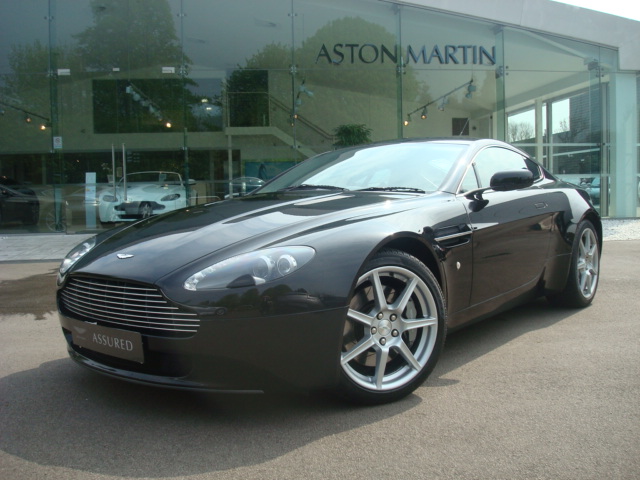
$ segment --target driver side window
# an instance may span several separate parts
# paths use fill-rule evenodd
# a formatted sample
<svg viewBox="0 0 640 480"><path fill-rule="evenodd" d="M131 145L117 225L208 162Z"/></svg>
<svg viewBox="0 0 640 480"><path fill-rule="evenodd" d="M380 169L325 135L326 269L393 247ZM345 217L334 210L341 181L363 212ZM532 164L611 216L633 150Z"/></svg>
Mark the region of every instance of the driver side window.
<svg viewBox="0 0 640 480"><path fill-rule="evenodd" d="M489 187L492 176L498 172L510 170L529 169L524 157L513 151L504 148L496 147L490 147L482 151L476 156L475 161L476 171L481 188ZM539 177L539 172L533 172L535 178Z"/></svg>
<svg viewBox="0 0 640 480"><path fill-rule="evenodd" d="M460 188L460 193L464 193L475 190L479 188L474 166L472 165L468 170L464 178Z"/></svg>

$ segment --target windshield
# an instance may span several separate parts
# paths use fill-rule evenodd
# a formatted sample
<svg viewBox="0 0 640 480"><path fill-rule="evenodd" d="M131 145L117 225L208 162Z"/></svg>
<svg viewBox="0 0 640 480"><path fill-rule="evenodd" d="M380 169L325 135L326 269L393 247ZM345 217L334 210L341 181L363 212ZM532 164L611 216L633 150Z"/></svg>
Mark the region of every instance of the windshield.
<svg viewBox="0 0 640 480"><path fill-rule="evenodd" d="M264 193L296 189L318 189L403 191L418 193L437 191L456 161L467 146L463 144L435 143L416 142L362 147L329 152L311 158L281 175L255 192Z"/></svg>
<svg viewBox="0 0 640 480"><path fill-rule="evenodd" d="M178 173L170 172L149 171L147 172L139 172L127 174L126 178L127 184L145 184L168 185L182 185L181 177ZM122 184L124 179L120 179L120 184Z"/></svg>

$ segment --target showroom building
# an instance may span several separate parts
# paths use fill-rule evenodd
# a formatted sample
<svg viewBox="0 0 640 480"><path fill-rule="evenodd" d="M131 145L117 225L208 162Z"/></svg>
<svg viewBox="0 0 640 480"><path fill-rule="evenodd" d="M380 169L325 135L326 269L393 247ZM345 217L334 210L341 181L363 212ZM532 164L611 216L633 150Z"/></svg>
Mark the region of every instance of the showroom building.
<svg viewBox="0 0 640 480"><path fill-rule="evenodd" d="M311 155L353 143L415 137L487 137L505 140L527 151L558 177L586 186L603 217L640 218L639 148L640 22L544 0L400 0L32 0L0 3L0 183L5 183L0 211L0 233L86 232L111 227L113 219L100 214L122 178L143 172L149 184L179 178L166 198L180 198L184 205L205 203L244 194L278 173ZM37 205L13 218L6 212L36 196Z"/></svg>

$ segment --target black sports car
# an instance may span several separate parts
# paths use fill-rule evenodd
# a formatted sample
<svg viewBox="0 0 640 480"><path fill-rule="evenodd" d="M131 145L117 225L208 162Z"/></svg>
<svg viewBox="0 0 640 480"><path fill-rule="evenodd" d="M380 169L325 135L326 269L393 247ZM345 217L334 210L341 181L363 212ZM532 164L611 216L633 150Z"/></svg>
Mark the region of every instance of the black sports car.
<svg viewBox="0 0 640 480"><path fill-rule="evenodd" d="M61 322L72 359L101 373L128 380L169 387L245 392L297 386L308 390L333 389L360 403L379 403L399 399L416 389L432 371L443 347L446 332L539 296L573 307L584 307L592 301L597 290L602 239L601 220L583 189L560 182L520 150L495 140L416 139L342 149L315 156L292 168L245 197L179 210L105 232L73 249L60 267L57 298Z"/></svg>
<svg viewBox="0 0 640 480"><path fill-rule="evenodd" d="M4 176L0 176L0 225L17 222L29 225L34 225L38 223L39 219L39 201L35 193L30 188L20 185L14 180Z"/></svg>

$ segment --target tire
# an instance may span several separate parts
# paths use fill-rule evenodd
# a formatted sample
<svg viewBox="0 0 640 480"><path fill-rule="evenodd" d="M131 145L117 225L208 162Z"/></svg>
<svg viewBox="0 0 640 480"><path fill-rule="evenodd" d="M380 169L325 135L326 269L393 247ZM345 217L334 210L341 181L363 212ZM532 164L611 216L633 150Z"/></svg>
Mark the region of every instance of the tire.
<svg viewBox="0 0 640 480"><path fill-rule="evenodd" d="M56 220L55 208L51 208L47 209L44 215L44 221L46 226L50 231L55 232L67 231L66 210L61 211L61 217L59 223Z"/></svg>
<svg viewBox="0 0 640 480"><path fill-rule="evenodd" d="M28 225L37 225L39 222L40 212L40 208L38 204L33 204L31 207L30 215L26 223Z"/></svg>
<svg viewBox="0 0 640 480"><path fill-rule="evenodd" d="M435 366L443 346L446 334L446 310L443 294L436 279L424 264L414 257L404 252L395 250L382 250L364 268L363 273L358 279L344 326L342 350L340 354L341 375L339 389L341 394L349 400L362 404L381 404L397 400L408 395L423 383Z"/></svg>
<svg viewBox="0 0 640 480"><path fill-rule="evenodd" d="M139 208L139 213L140 217L144 219L147 218L151 217L153 213L153 210L150 203L146 202L142 202Z"/></svg>
<svg viewBox="0 0 640 480"><path fill-rule="evenodd" d="M600 247L599 240L593 224L586 219L578 225L572 248L572 255L567 283L562 292L548 297L551 303L570 308L583 308L591 304L596 293L599 279Z"/></svg>

